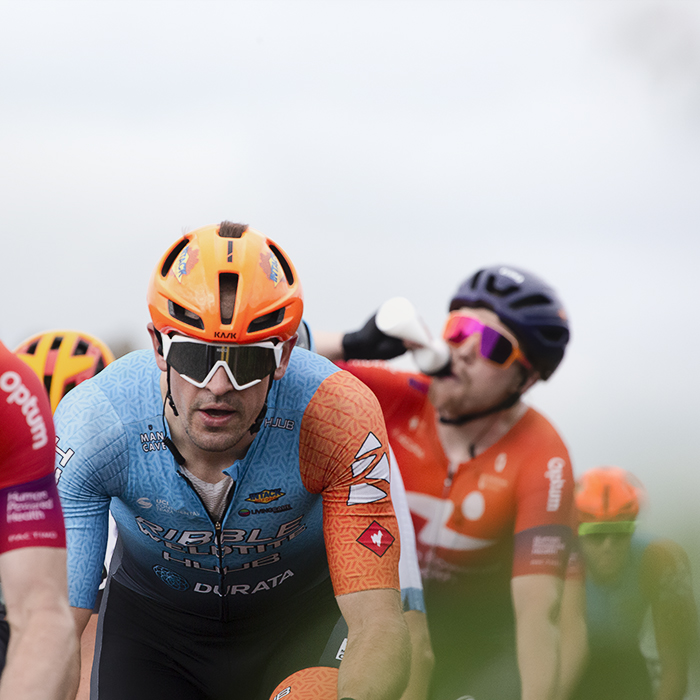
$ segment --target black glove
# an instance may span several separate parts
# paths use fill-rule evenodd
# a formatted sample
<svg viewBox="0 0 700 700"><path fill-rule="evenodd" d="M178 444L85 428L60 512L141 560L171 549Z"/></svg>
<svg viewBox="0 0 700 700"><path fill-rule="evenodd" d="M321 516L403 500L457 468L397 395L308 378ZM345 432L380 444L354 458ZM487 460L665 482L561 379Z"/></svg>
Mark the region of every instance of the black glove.
<svg viewBox="0 0 700 700"><path fill-rule="evenodd" d="M377 328L375 320L376 313L367 322L361 329L355 332L347 333L343 336L342 343L345 360L356 359L363 359L367 360L376 359L386 360L396 357L404 353L407 349L403 341L397 338L387 335Z"/></svg>

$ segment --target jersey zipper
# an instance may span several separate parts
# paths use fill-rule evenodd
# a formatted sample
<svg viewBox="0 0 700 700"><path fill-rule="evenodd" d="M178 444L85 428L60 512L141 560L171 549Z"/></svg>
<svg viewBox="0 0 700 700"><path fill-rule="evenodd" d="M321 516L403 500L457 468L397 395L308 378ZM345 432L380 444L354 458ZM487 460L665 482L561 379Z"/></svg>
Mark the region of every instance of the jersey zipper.
<svg viewBox="0 0 700 700"><path fill-rule="evenodd" d="M225 574L223 554L222 535L222 523L220 519L214 520L208 510L203 500L190 480L185 474L178 470L179 476L184 479L201 504L214 529L219 573L219 581L218 592L220 607L220 621L224 622L228 621L228 611L225 602L226 593L225 584ZM228 510L232 501L236 483L234 482L229 491L224 509L224 517Z"/></svg>

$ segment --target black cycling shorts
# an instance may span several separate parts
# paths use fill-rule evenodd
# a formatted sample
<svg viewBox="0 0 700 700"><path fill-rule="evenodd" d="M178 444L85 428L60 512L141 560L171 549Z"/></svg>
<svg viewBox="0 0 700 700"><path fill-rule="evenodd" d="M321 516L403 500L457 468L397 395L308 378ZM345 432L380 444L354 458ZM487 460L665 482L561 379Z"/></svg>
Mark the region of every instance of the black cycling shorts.
<svg viewBox="0 0 700 700"><path fill-rule="evenodd" d="M323 665L339 665L342 652L335 652L336 642L328 643L340 615L329 580L309 598L313 604L288 606L282 615L278 613L252 619L222 622L166 608L112 580L108 587L99 620L91 683L91 700L258 700L267 700L276 686L291 673L305 667L319 665L324 655Z"/></svg>

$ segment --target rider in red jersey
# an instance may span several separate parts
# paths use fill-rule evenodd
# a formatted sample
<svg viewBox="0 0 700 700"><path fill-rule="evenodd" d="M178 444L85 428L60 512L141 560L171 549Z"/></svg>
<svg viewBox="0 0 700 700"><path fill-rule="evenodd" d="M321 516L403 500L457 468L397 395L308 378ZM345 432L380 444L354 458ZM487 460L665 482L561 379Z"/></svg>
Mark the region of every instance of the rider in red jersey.
<svg viewBox="0 0 700 700"><path fill-rule="evenodd" d="M559 623L564 577L573 537L573 476L567 449L549 420L523 402L521 396L540 379L550 377L563 357L570 334L565 312L554 290L533 274L516 268L497 266L478 271L464 282L453 297L443 336L449 347L449 363L432 377L395 370L385 363L352 360L388 359L407 349L403 342L381 332L372 318L358 333L315 336L319 351L351 371L372 389L382 405L391 444L401 469L414 522L424 582L427 614L436 660L431 695L434 700L522 698L528 700L557 697L559 676L578 664L579 644L563 662ZM574 577L571 586L581 586Z"/></svg>
<svg viewBox="0 0 700 700"><path fill-rule="evenodd" d="M0 683L0 700L62 700L75 692L77 669L71 659L76 643L67 597L65 531L53 472L55 436L48 398L36 375L0 342L0 507L0 574L9 623L12 629L6 664Z"/></svg>
<svg viewBox="0 0 700 700"><path fill-rule="evenodd" d="M104 342L92 335L84 332L67 329L56 329L35 334L25 340L14 350L15 354L34 370L48 394L52 412L54 413L60 401L69 391L97 374L115 359L114 354ZM91 619L81 639L81 679L77 699L86 698L89 691L89 673L92 661L97 618L95 613ZM103 587L116 539L116 526L110 517L110 531L109 540L103 573ZM3 659L9 637L9 629L4 618L0 623L0 636L5 643ZM94 611L99 609L99 596Z"/></svg>

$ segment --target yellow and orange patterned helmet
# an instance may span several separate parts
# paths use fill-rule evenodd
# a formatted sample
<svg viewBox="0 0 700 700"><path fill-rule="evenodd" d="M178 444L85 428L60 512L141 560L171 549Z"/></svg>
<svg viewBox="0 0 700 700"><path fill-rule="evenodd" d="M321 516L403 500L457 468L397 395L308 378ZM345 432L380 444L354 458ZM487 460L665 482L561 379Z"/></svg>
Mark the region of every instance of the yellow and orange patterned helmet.
<svg viewBox="0 0 700 700"><path fill-rule="evenodd" d="M189 233L169 248L152 274L148 290L149 311L156 330L168 334L175 332L209 342L245 344L274 339L288 340L295 334L303 313L303 299L301 287L295 269L288 257L278 245L260 233L241 224L225 223L206 226Z"/></svg>
<svg viewBox="0 0 700 700"><path fill-rule="evenodd" d="M35 335L27 339L15 349L15 354L31 367L43 382L48 392L52 411L54 411L65 394L77 385L95 375L116 358L106 344L89 334L68 330L54 330Z"/></svg>
<svg viewBox="0 0 700 700"><path fill-rule="evenodd" d="M575 502L578 513L580 534L589 534L599 531L634 531L633 523L636 519L645 494L644 487L636 477L622 468L611 466L604 466L591 469L583 474L576 484L575 491ZM613 524L618 524L620 528L615 528Z"/></svg>

